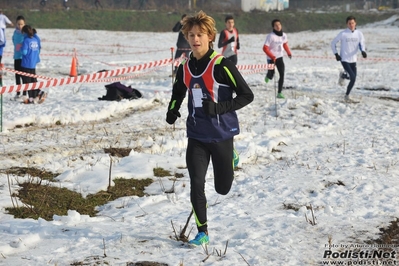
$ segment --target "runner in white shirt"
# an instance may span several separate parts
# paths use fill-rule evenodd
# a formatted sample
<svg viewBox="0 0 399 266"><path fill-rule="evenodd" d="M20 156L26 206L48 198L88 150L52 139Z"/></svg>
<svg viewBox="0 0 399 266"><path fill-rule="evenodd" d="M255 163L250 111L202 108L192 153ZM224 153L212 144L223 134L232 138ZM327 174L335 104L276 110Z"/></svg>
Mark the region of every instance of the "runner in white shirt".
<svg viewBox="0 0 399 266"><path fill-rule="evenodd" d="M339 83L342 87L344 84L344 79L349 79L350 81L347 87L347 90L345 96L345 101L350 101L349 95L355 83L357 74L357 68L356 64L357 60L357 52L360 50L364 59L368 56L365 51L365 41L362 32L356 29L356 20L354 16L349 16L346 20L347 28L339 33L333 40L331 44L332 51L335 55L337 61L341 61L341 63L345 71L340 72L339 79ZM338 54L336 45L340 41L340 54Z"/></svg>
<svg viewBox="0 0 399 266"><path fill-rule="evenodd" d="M279 72L278 91L277 98L285 99L285 98L282 92L284 80L285 66L283 60L283 51L284 49L291 60L292 55L288 45L287 35L282 31L282 26L280 20L274 19L272 22L273 32L267 35L263 48L263 50L267 56L267 60L268 64L275 64ZM274 74L274 69L272 70L268 70L265 80L266 84L273 78Z"/></svg>

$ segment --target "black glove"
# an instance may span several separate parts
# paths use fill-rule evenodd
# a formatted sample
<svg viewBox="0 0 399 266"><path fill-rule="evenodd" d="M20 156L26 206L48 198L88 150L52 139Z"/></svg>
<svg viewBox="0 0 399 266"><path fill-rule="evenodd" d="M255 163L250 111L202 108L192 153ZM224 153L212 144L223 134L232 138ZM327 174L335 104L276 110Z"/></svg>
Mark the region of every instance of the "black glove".
<svg viewBox="0 0 399 266"><path fill-rule="evenodd" d="M166 119L167 123L172 125L173 124L174 124L178 117L181 117L181 115L178 110L172 109L170 111L169 109L166 115Z"/></svg>
<svg viewBox="0 0 399 266"><path fill-rule="evenodd" d="M341 61L341 58L339 54L337 52L335 55L337 61Z"/></svg>
<svg viewBox="0 0 399 266"><path fill-rule="evenodd" d="M289 59L293 58L292 57L292 55L288 55Z"/></svg>
<svg viewBox="0 0 399 266"><path fill-rule="evenodd" d="M212 116L216 116L217 114L216 108L218 104L209 99L205 98L204 98L202 102L202 106L205 113L206 114Z"/></svg>
<svg viewBox="0 0 399 266"><path fill-rule="evenodd" d="M364 51L360 52L362 53L363 58L367 58L367 53Z"/></svg>
<svg viewBox="0 0 399 266"><path fill-rule="evenodd" d="M232 36L228 41L228 43L234 42L235 40L235 36Z"/></svg>

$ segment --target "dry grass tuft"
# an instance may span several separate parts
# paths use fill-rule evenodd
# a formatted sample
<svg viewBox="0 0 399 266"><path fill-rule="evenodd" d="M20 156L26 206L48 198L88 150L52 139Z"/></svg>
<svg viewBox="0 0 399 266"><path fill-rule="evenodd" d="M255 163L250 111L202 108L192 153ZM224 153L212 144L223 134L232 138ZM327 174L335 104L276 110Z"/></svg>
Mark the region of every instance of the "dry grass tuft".
<svg viewBox="0 0 399 266"><path fill-rule="evenodd" d="M95 216L97 212L95 208L121 197L132 196L136 195L140 197L145 196L144 189L154 181L151 179L128 179L118 178L113 180L115 184L106 191L100 191L95 194L90 194L84 199L80 193L51 185L51 183L43 184L42 180L34 181L31 178L30 181L19 184L21 188L18 192L13 194L12 197L17 197L22 201L23 206L14 205L5 209L16 218L31 218L35 219L42 218L46 220L52 220L54 215L67 215L67 210L75 210L83 215Z"/></svg>

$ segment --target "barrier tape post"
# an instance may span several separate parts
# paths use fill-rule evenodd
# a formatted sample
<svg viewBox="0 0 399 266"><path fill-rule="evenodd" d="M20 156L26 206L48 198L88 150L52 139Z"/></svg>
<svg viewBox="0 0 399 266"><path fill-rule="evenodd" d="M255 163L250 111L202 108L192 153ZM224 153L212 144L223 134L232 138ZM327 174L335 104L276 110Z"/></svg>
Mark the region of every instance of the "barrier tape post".
<svg viewBox="0 0 399 266"><path fill-rule="evenodd" d="M172 70L171 74L172 78L172 84L173 86L174 72L174 60L175 62L174 53L174 47L172 47L170 48L171 52L172 63L171 66Z"/></svg>
<svg viewBox="0 0 399 266"><path fill-rule="evenodd" d="M276 78L277 74L275 72L274 83L275 87L274 85L275 94L274 92L275 96L275 105L276 119L277 121L278 114L277 99L277 76Z"/></svg>
<svg viewBox="0 0 399 266"><path fill-rule="evenodd" d="M174 70L175 60L173 51L174 49L173 47L169 48L171 49L171 55L172 61L171 63L172 73L171 77L172 75L172 92L173 90L173 84L174 74ZM173 123L173 131L175 131L175 123Z"/></svg>

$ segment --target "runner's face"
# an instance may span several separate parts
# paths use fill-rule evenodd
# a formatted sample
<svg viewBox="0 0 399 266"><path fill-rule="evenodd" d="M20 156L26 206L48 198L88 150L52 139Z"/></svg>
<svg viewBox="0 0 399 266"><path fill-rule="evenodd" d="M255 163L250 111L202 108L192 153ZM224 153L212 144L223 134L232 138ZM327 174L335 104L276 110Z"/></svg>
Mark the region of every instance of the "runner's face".
<svg viewBox="0 0 399 266"><path fill-rule="evenodd" d="M229 31L232 31L234 27L234 20L232 19L228 20L227 20L225 24L226 25L226 29Z"/></svg>
<svg viewBox="0 0 399 266"><path fill-rule="evenodd" d="M196 59L200 59L201 58L208 52L209 48L209 42L211 42L212 38L207 34L201 31L200 27L198 25L194 25L192 29L188 32L188 41L190 45L193 55Z"/></svg>
<svg viewBox="0 0 399 266"><path fill-rule="evenodd" d="M279 31L281 31L282 27L281 22L278 21L274 23L274 28L273 26L274 30Z"/></svg>
<svg viewBox="0 0 399 266"><path fill-rule="evenodd" d="M25 21L23 20L18 20L16 24L16 25L19 30L23 30L22 29L25 24Z"/></svg>
<svg viewBox="0 0 399 266"><path fill-rule="evenodd" d="M348 28L352 31L354 31L356 27L356 21L354 20L349 20L347 23Z"/></svg>

